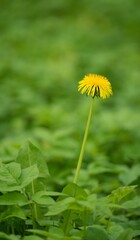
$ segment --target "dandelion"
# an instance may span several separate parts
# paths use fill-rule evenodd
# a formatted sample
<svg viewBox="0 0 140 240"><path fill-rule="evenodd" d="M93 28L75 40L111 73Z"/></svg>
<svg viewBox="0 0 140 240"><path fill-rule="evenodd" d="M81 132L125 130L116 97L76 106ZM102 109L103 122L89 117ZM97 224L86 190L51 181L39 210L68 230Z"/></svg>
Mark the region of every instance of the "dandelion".
<svg viewBox="0 0 140 240"><path fill-rule="evenodd" d="M87 95L91 95L93 97L99 97L104 99L110 97L108 96L112 95L112 90L111 85L107 78L103 76L94 74L90 74L86 76L79 82L78 91L79 91L83 94L86 93Z"/></svg>
<svg viewBox="0 0 140 240"><path fill-rule="evenodd" d="M107 78L102 76L93 74L90 74L86 76L79 82L78 88L78 92L79 91L83 94L85 93L92 96L92 100L91 103L88 117L84 135L80 153L76 169L73 181L74 184L77 184L78 179L80 171L82 164L85 148L88 134L91 121L92 117L93 107L94 97L107 98L111 95L112 95L112 90L111 85ZM66 221L64 227L64 231L65 237L67 234L69 229L69 225L71 217L71 211L73 210L68 210L66 217Z"/></svg>
<svg viewBox="0 0 140 240"><path fill-rule="evenodd" d="M80 153L76 170L75 175L73 181L73 183L77 184L78 179L83 159L84 152L86 144L88 134L91 120L92 117L94 97L99 97L104 99L110 97L108 96L112 95L112 89L111 85L109 81L106 77L99 75L94 74L90 74L86 76L79 82L78 88L78 92L79 91L83 94L85 93L92 96L92 100L91 102L90 109L88 117L87 123L83 140Z"/></svg>

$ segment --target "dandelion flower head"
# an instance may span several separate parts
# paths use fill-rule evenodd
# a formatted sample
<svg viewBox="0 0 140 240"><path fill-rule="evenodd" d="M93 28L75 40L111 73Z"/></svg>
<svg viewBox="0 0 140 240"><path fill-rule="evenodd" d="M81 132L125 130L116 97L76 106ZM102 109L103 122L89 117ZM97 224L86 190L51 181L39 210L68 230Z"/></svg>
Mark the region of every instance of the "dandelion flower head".
<svg viewBox="0 0 140 240"><path fill-rule="evenodd" d="M92 74L88 74L79 82L78 89L82 94L86 93L87 95L91 95L93 97L99 97L104 99L110 97L108 96L112 95L112 89L111 85L109 81L106 77L100 75Z"/></svg>

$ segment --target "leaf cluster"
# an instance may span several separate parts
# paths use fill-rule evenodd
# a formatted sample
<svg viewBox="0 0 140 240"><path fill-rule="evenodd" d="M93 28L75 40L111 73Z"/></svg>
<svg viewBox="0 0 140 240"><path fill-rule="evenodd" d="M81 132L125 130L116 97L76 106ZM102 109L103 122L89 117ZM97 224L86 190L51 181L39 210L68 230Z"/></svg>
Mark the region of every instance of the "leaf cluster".
<svg viewBox="0 0 140 240"><path fill-rule="evenodd" d="M70 183L63 188L62 191L50 191L47 187L49 178L50 178L45 158L39 149L30 142L26 142L24 146L20 150L15 160L8 162L1 162L0 173L0 207L1 211L0 216L1 227L0 238L5 239L17 240L18 239L26 240L37 239L48 239L50 240L61 239L65 240L70 239L99 239L118 240L125 239L130 240L139 235L139 231L135 225L134 230L127 222L131 213L131 209L137 209L140 207L139 202L139 196L128 200L127 196L133 193L136 187L137 186L124 186L112 191L112 193L104 197L100 197L95 193L91 193L85 189L73 183Z"/></svg>

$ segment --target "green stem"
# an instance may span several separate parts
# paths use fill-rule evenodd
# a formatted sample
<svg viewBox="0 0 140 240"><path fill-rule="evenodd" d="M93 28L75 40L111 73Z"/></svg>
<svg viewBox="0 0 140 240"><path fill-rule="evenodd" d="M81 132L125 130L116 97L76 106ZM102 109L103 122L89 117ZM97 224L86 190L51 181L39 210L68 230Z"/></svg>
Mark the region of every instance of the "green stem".
<svg viewBox="0 0 140 240"><path fill-rule="evenodd" d="M81 149L79 157L77 166L75 174L73 181L73 183L77 184L78 179L82 163L84 152L86 144L88 134L91 120L92 116L93 106L93 99L94 101L93 97L92 99L89 112L87 123L85 131L83 140ZM63 228L65 236L69 233L68 232L69 224L72 212L71 210L68 210L67 215L65 221L64 228ZM86 226L85 227L86 229Z"/></svg>
<svg viewBox="0 0 140 240"><path fill-rule="evenodd" d="M73 183L77 184L78 179L82 163L84 153L87 139L88 134L91 120L92 117L93 105L94 98L92 98L91 105L90 104L90 109L89 113L86 127L84 136L81 149L79 157L77 166L74 178Z"/></svg>
<svg viewBox="0 0 140 240"><path fill-rule="evenodd" d="M33 228L34 230L37 226L37 218L38 220L37 208L36 203L32 202L34 203L31 203L31 212L32 216ZM35 194L35 190L34 181L32 181L31 184L31 192L33 196ZM31 160L29 156L29 166L33 165L31 164Z"/></svg>
<svg viewBox="0 0 140 240"><path fill-rule="evenodd" d="M32 214L33 228L35 229L37 225L36 222L38 218L37 209L36 203L33 203L32 206ZM32 195L34 195L35 191L34 184L33 180L31 184L32 191Z"/></svg>
<svg viewBox="0 0 140 240"><path fill-rule="evenodd" d="M64 224L63 230L64 232L64 236L67 236L69 228L69 224L72 210L68 210L67 213L66 218Z"/></svg>

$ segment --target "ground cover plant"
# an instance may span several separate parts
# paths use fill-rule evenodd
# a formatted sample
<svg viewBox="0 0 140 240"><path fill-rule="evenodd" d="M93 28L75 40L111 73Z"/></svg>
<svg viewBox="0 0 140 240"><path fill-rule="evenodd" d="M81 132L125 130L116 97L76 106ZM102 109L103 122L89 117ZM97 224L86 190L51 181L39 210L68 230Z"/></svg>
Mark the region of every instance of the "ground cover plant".
<svg viewBox="0 0 140 240"><path fill-rule="evenodd" d="M139 48L139 1L133 0L116 1L106 0L93 1L89 0L74 1L74 0L41 1L33 0L25 1L19 0L7 1L0 0L0 87L1 91L0 98L0 194L0 239L19 240L63 239L104 240L140 240L140 197L139 193L140 171L140 152L139 143L140 137L139 130L140 126L139 113L140 102L139 97L139 63L140 59ZM76 176L76 169L90 103L91 96L81 95L77 90L77 84L87 73L96 73L107 77L111 83L113 91L113 96L106 100L100 99L98 87L95 92L99 98L94 98L94 110L82 163Z"/></svg>

